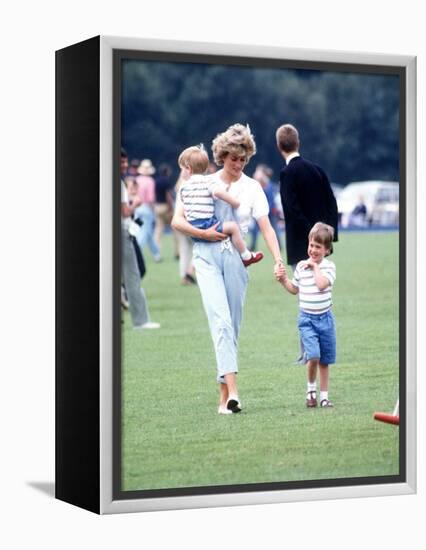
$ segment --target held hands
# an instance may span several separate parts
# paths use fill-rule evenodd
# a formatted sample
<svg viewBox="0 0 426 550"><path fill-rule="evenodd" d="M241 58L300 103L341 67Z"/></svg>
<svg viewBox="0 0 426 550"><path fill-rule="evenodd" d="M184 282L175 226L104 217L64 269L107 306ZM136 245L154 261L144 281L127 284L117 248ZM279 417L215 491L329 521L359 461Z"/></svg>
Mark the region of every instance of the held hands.
<svg viewBox="0 0 426 550"><path fill-rule="evenodd" d="M277 260L274 266L274 272L275 278L277 282L284 283L288 276L287 277L287 272L285 267L281 259Z"/></svg>

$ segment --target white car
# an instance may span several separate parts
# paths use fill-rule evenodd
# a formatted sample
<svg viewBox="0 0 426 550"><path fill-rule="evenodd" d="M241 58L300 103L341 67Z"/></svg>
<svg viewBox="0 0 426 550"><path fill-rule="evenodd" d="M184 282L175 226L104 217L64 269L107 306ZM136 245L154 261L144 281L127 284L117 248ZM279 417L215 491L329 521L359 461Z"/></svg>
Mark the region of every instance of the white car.
<svg viewBox="0 0 426 550"><path fill-rule="evenodd" d="M336 199L337 200L344 188L344 186L340 184L336 183L332 183L330 184L334 195Z"/></svg>
<svg viewBox="0 0 426 550"><path fill-rule="evenodd" d="M357 226L359 227L373 225L398 225L399 219L399 183L387 181L365 181L363 182L354 182L347 185L341 192L337 198L338 209L341 227Z"/></svg>

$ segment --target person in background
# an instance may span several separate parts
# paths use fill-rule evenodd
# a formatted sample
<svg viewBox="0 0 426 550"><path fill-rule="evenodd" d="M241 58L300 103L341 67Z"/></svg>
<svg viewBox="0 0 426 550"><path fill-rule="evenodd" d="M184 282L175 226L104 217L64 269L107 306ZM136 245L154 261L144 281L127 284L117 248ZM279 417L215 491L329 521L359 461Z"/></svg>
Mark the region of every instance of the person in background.
<svg viewBox="0 0 426 550"><path fill-rule="evenodd" d="M155 195L155 181L153 177L155 169L150 159L143 159L138 168L138 175L135 180L132 190L129 190L132 197L138 196L142 202L135 212L135 217L140 219L142 223L141 229L137 237L138 243L142 251L146 245L150 250L155 262L161 261L161 257L160 250L154 238L154 231L155 217L154 213Z"/></svg>
<svg viewBox="0 0 426 550"><path fill-rule="evenodd" d="M211 162L210 161L207 169L207 173L209 174L213 174L217 171L217 167L216 167L215 163Z"/></svg>
<svg viewBox="0 0 426 550"><path fill-rule="evenodd" d="M129 166L125 180L127 184L130 178L132 184L138 175L138 169L140 164L140 160L138 159L132 159Z"/></svg>
<svg viewBox="0 0 426 550"><path fill-rule="evenodd" d="M272 226L276 234L280 249L282 251L282 246L280 236L280 231L278 225L279 216L276 205L276 191L271 180L273 172L271 168L264 164L258 164L253 175L254 179L259 182L267 198L269 209L269 218ZM251 238L250 249L255 250L256 248L259 229L258 225L254 220L250 230Z"/></svg>
<svg viewBox="0 0 426 550"><path fill-rule="evenodd" d="M364 198L361 194L358 198L358 202L352 211L349 218L349 226L363 227L367 226L367 209Z"/></svg>
<svg viewBox="0 0 426 550"><path fill-rule="evenodd" d="M276 132L276 138L278 150L285 160L285 165L280 174L280 191L285 220L286 234L287 263L293 267L305 257L308 244L308 236L311 228L317 221L321 221L333 227L334 231L334 241L338 241L338 213L336 200L327 176L322 168L301 156L299 152L300 145L299 134L296 128L290 124L286 124L279 127Z"/></svg>
<svg viewBox="0 0 426 550"><path fill-rule="evenodd" d="M146 272L144 257L135 236L139 233L141 223L138 219L138 226L133 226L129 231L131 234L131 238L135 251L141 279L143 278ZM131 193L136 187L135 181L138 174L138 168L140 164L140 160L136 159L132 159L128 168L127 172L124 177L124 182L129 196L129 189ZM129 305L124 285L121 286L121 304L124 309L129 309ZM131 196L129 199L129 205L132 204ZM139 206L139 198L137 204Z"/></svg>
<svg viewBox="0 0 426 550"><path fill-rule="evenodd" d="M161 254L161 239L166 227L170 225L173 214L174 205L173 186L173 182L171 181L172 169L166 162L159 165L158 174L155 178L155 195L156 197L154 209L155 219L155 225L154 238ZM178 249L177 242L174 242L176 257L178 254Z"/></svg>
<svg viewBox="0 0 426 550"><path fill-rule="evenodd" d="M146 297L140 283L140 273L130 231L132 226L132 218L140 203L139 197L135 197L130 204L126 185L124 180L128 167L128 158L125 150L121 149L121 227L121 263L122 283L125 288L131 318L134 329L156 329L160 328L160 324L151 322Z"/></svg>

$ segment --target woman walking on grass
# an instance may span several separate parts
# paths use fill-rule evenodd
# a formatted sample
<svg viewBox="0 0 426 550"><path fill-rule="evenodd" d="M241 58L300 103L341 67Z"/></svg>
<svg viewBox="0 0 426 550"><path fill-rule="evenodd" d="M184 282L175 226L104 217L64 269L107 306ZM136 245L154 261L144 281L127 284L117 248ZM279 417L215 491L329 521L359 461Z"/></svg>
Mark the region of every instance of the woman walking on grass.
<svg viewBox="0 0 426 550"><path fill-rule="evenodd" d="M193 251L193 261L197 276L197 280L208 321L215 352L217 367L217 381L219 385L219 414L229 414L241 412L242 407L237 388L237 374L238 370L237 353L238 341L248 280L247 270L227 235L216 231L217 224L209 229L199 229L190 224L185 218L183 206L178 197L172 224L173 228L201 241L194 242ZM217 135L213 142L212 147L215 163L224 167L212 176L228 186L228 192L240 202L240 206L236 211L228 204L220 200L215 201L215 216L221 221L235 221L239 224L242 234L247 233L251 218L255 218L274 261L274 273L283 264L276 235L270 223L268 215L269 211L267 200L259 183L242 172L244 168L256 151L256 145L249 127L241 124L234 124L224 132Z"/></svg>

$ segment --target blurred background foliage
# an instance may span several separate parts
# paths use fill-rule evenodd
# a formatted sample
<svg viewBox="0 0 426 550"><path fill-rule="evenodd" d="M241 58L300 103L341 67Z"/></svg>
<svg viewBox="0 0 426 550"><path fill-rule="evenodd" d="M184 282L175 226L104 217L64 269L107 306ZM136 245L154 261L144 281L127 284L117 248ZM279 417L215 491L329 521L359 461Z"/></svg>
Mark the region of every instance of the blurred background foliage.
<svg viewBox="0 0 426 550"><path fill-rule="evenodd" d="M170 164L176 178L178 174L177 157L184 147L203 142L212 159L211 142L216 135L235 122L248 123L254 133L257 145L257 153L248 166L246 172L251 176L257 163L266 163L274 169L274 180L278 179L283 160L277 151L275 143L275 130L280 125L289 121L298 128L301 136L301 154L324 167L332 182L346 184L351 181L375 179L399 181L399 76L391 75L235 66L131 60L124 60L123 65L122 92L122 144L127 150L130 158L150 158L155 165L165 162Z"/></svg>

